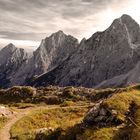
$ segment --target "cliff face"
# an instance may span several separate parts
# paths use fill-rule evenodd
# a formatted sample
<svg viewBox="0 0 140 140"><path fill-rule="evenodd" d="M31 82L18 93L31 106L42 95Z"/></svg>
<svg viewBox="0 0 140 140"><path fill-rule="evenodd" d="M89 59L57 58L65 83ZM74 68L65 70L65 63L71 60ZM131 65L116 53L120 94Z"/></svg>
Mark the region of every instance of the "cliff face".
<svg viewBox="0 0 140 140"><path fill-rule="evenodd" d="M9 73L9 75L7 72L5 73L6 77L1 81L5 80L5 78L9 81L9 84L7 85L5 82L6 86L22 85L25 85L34 77L38 75L40 75L51 70L59 65L65 60L73 53L77 50L78 42L78 40L73 37L69 35L64 34L62 31L59 31L55 33L43 40L42 41L39 47L33 54L33 56L29 57L28 58L26 61L23 61L24 57L24 50L22 49L18 49L13 45L11 45L11 44L4 48L0 53L0 61L2 66L3 67L4 67L2 64L6 64L12 61L12 63L8 64L8 65L12 65L12 67L15 68L11 70L11 67L6 67L8 69ZM5 71L1 70L2 76L4 76L4 74L3 74ZM6 58L4 57L6 55L7 56Z"/></svg>
<svg viewBox="0 0 140 140"><path fill-rule="evenodd" d="M62 64L60 65L56 68L48 73L45 74L36 79L33 84L37 86L43 85L44 86L51 84L63 86L70 86L68 85L77 86L94 87L104 81L112 78L117 76L125 74L131 70L136 66L139 61L140 55L140 30L139 26L131 17L127 15L123 15L123 16L115 20L109 28L103 32L99 32L95 33L92 37L87 40L83 39L79 46L77 51L68 59Z"/></svg>
<svg viewBox="0 0 140 140"><path fill-rule="evenodd" d="M6 87L10 85L10 81L13 79L13 75L16 74L16 73L20 68L22 64L26 62L28 58L28 54L24 51L24 49L17 48L12 44L10 44L8 45L0 51L0 82L1 80L0 85L0 87Z"/></svg>
<svg viewBox="0 0 140 140"><path fill-rule="evenodd" d="M23 49L17 49L14 45L10 44L0 51L0 74L1 86L27 85L42 86L52 85L67 86L74 86L95 87L97 88L102 87L119 86L123 86L140 82L139 74L140 44L140 27L131 17L127 15L123 15L123 16L113 21L112 25L108 29L103 32L98 32L94 34L88 39L83 39L79 45L78 40L71 36L64 34L61 30L44 39L37 50L33 52L33 54L30 58L27 54Z"/></svg>

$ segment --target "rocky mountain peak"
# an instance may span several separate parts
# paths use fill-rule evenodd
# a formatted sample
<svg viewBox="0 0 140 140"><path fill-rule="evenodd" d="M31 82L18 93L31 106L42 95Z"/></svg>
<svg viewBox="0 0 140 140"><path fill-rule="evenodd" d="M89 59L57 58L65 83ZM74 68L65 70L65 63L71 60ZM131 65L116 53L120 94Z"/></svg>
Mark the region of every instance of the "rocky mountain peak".
<svg viewBox="0 0 140 140"><path fill-rule="evenodd" d="M114 42L114 41L118 43L121 42L119 43L127 44L126 47L127 48L131 49L135 49L139 47L140 45L140 27L139 25L131 16L127 15L123 15L119 18L115 19L111 25L105 32L105 36L109 36L108 37L109 40ZM114 37L114 38L111 37L115 36ZM123 42L125 41L126 43Z"/></svg>
<svg viewBox="0 0 140 140"><path fill-rule="evenodd" d="M18 48L13 44L11 43L9 44L0 51L0 57L4 57L3 60L9 58L13 57L20 58L21 56L26 57L28 56L27 52L22 48Z"/></svg>
<svg viewBox="0 0 140 140"><path fill-rule="evenodd" d="M65 34L62 30L61 30L57 31L58 32L51 34L54 35L59 35L57 36Z"/></svg>
<svg viewBox="0 0 140 140"><path fill-rule="evenodd" d="M12 47L10 48L14 47L15 49L15 45L13 43L9 43L6 47Z"/></svg>
<svg viewBox="0 0 140 140"><path fill-rule="evenodd" d="M8 62L6 61L11 57L13 53L17 48L11 43L9 44L0 51L0 66Z"/></svg>
<svg viewBox="0 0 140 140"><path fill-rule="evenodd" d="M66 42L71 43L75 42L77 44L78 44L78 40L72 36L71 35L67 35L62 31L61 30L57 31L58 32L52 34L51 36L47 37L44 39L42 41L39 47L36 51L37 52L44 51L48 53L54 52L56 49L56 48L60 48L59 49L63 47L72 46L70 45L64 45ZM72 45L75 46L74 44Z"/></svg>
<svg viewBox="0 0 140 140"><path fill-rule="evenodd" d="M57 39L67 36L63 31L60 30L54 33L49 37L48 38L51 39L49 38L53 39ZM47 38L45 39L47 40Z"/></svg>
<svg viewBox="0 0 140 140"><path fill-rule="evenodd" d="M65 38L68 35L64 34L64 32L60 30L60 31L57 32L52 34L52 35L49 36L49 37L47 37L41 41L41 43L38 49L37 49L37 51L41 51L41 50L44 50L45 48L47 49L47 48L50 48L51 50L52 46L57 46L58 45L58 42L60 39ZM47 46L47 48L46 48L46 46L47 44L50 44ZM57 42L56 42L57 41ZM51 47L51 48L50 48Z"/></svg>
<svg viewBox="0 0 140 140"><path fill-rule="evenodd" d="M129 21L135 23L136 23L134 19L130 16L126 14L124 14L119 18L121 19L123 23L127 23Z"/></svg>
<svg viewBox="0 0 140 140"><path fill-rule="evenodd" d="M9 44L2 49L3 53L4 51L7 52L13 52L16 48L14 44L11 43Z"/></svg>
<svg viewBox="0 0 140 140"><path fill-rule="evenodd" d="M139 24L130 16L125 14L123 15L119 18L115 19L112 24L111 27L114 26L118 26L125 25L128 27L126 28L131 28L132 31L132 27L137 26L134 28L139 28Z"/></svg>
<svg viewBox="0 0 140 140"><path fill-rule="evenodd" d="M102 81L110 79L116 76L124 74L128 72L135 67L135 66L139 60L140 56L139 50L140 48L139 46L140 42L140 30L139 26L130 16L126 15L122 15L120 18L116 19L108 29L102 32L97 32L94 34L88 39L83 39L80 44L77 51L67 60L62 64L64 65L59 65L59 67L40 77L39 77L37 81L35 81L35 85L44 86L51 84L63 86L76 86L93 87L101 83Z"/></svg>
<svg viewBox="0 0 140 140"><path fill-rule="evenodd" d="M108 29L102 32L97 32L88 39L83 39L80 44L77 39L70 35L66 34L61 30L43 39L38 49L34 52L32 57L27 58L24 50L18 49L12 44L10 44L0 51L0 58L1 71L2 78L0 80L3 79L3 73L6 72L10 75L7 77L10 81L11 85L24 85L28 83L34 76L38 76L38 80L34 81L33 85L44 86L51 84L62 86L75 86L94 87L98 85L102 82L124 74L129 72L136 66L139 61L140 55L140 29L138 24L130 16L126 15L122 15L120 18L116 19ZM12 72L8 72L12 70Z"/></svg>

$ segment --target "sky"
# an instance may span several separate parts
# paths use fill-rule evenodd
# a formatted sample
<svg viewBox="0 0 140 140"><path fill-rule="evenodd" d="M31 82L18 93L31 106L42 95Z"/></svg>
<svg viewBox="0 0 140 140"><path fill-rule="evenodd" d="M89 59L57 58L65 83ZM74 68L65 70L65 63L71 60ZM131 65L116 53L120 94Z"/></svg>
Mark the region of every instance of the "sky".
<svg viewBox="0 0 140 140"><path fill-rule="evenodd" d="M15 44L17 47L21 47L30 50L36 49L39 45L42 39L46 37L59 30L63 30L67 34L72 35L80 40L85 37L85 38L89 38L91 35L97 31L102 31L109 27L111 23L112 23L114 19L119 17L123 14L127 14L131 16L140 24L140 1L138 0L0 0L0 47L3 47L8 44L11 43Z"/></svg>

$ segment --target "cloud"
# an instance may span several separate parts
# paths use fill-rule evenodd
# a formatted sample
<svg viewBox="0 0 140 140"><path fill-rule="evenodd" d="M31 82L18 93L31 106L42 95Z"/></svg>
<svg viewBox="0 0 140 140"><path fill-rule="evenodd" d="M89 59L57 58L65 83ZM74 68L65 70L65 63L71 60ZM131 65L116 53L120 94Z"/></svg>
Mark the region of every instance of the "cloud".
<svg viewBox="0 0 140 140"><path fill-rule="evenodd" d="M119 10L120 12L122 8L129 6L128 2L133 0L122 0L121 2L118 0L0 0L0 38L11 41L12 40L24 40L39 41L54 32L58 30L62 30L68 34L70 34L80 39L83 37L90 37L95 31L99 30L103 30L109 26L114 18L121 16L119 12L115 12Z"/></svg>

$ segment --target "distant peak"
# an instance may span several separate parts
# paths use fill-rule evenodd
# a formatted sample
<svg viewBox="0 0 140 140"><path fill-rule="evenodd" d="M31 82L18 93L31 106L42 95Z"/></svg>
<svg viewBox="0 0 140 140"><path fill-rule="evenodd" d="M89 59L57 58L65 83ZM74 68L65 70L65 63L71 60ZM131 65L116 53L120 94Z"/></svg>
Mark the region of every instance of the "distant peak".
<svg viewBox="0 0 140 140"><path fill-rule="evenodd" d="M129 25L135 26L133 27L137 26L138 28L138 23L130 16L126 14L123 14L121 17L114 20L111 26L111 27L115 26L113 27L120 25L125 25L129 27L131 26Z"/></svg>
<svg viewBox="0 0 140 140"><path fill-rule="evenodd" d="M59 34L63 34L65 33L61 30L60 30L55 33Z"/></svg>
<svg viewBox="0 0 140 140"><path fill-rule="evenodd" d="M130 16L125 14L120 17L121 21L125 24L131 24L129 23L133 24L137 24L136 21Z"/></svg>
<svg viewBox="0 0 140 140"><path fill-rule="evenodd" d="M124 19L132 19L132 17L130 15L124 14L119 18Z"/></svg>
<svg viewBox="0 0 140 140"><path fill-rule="evenodd" d="M81 44L85 42L86 40L86 38L83 38L80 43Z"/></svg>
<svg viewBox="0 0 140 140"><path fill-rule="evenodd" d="M139 25L131 16L125 14L123 15L122 15L120 19L121 23L126 25L128 29L129 28L130 30L134 30L134 29L138 31L140 30Z"/></svg>
<svg viewBox="0 0 140 140"><path fill-rule="evenodd" d="M11 43L10 43L6 46L11 47L15 47L15 45Z"/></svg>
<svg viewBox="0 0 140 140"><path fill-rule="evenodd" d="M2 49L1 52L2 52L7 55L8 54L10 54L14 52L17 48L14 46L16 45L14 45L11 43L9 44Z"/></svg>
<svg viewBox="0 0 140 140"><path fill-rule="evenodd" d="M51 35L52 36L56 36L67 35L62 31L60 30L56 32Z"/></svg>
<svg viewBox="0 0 140 140"><path fill-rule="evenodd" d="M51 34L50 36L45 38L43 42L47 39L54 37L58 37L65 36L67 35L62 31L60 30L56 32Z"/></svg>
<svg viewBox="0 0 140 140"><path fill-rule="evenodd" d="M9 44L2 49L6 49L7 51L7 49L12 51L12 50L16 49L15 45L11 43Z"/></svg>

